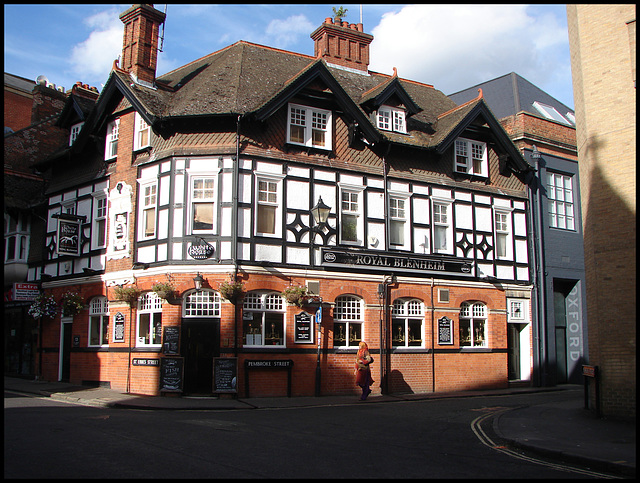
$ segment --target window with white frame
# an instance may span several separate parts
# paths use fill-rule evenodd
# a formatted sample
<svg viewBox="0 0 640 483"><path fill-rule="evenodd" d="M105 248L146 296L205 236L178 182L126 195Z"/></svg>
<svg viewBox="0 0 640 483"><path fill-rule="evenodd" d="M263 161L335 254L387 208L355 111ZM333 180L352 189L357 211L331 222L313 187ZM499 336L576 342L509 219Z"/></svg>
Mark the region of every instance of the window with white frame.
<svg viewBox="0 0 640 483"><path fill-rule="evenodd" d="M281 178L258 175L256 177L256 221L255 219L256 234L261 235L270 235L277 236L281 234L281 228L282 224L281 219Z"/></svg>
<svg viewBox="0 0 640 483"><path fill-rule="evenodd" d="M4 258L5 262L26 262L28 254L28 248L30 236L29 222L29 218L27 214L17 212L13 213L9 213L5 212L4 217L4 231L5 251Z"/></svg>
<svg viewBox="0 0 640 483"><path fill-rule="evenodd" d="M507 299L508 309L508 322L524 322L528 320L527 308L528 304L526 299Z"/></svg>
<svg viewBox="0 0 640 483"><path fill-rule="evenodd" d="M459 331L460 347L487 347L487 310L485 305L480 302L463 302L460 308Z"/></svg>
<svg viewBox="0 0 640 483"><path fill-rule="evenodd" d="M332 147L332 116L330 111L294 104L288 104L288 118L287 141L289 143L330 150Z"/></svg>
<svg viewBox="0 0 640 483"><path fill-rule="evenodd" d="M362 244L363 234L364 229L363 224L361 196L362 190L346 189L344 187L341 191L341 198L340 221L341 227L340 231L341 235L341 242L349 244Z"/></svg>
<svg viewBox="0 0 640 483"><path fill-rule="evenodd" d="M575 222L573 192L573 184L571 176L564 175L557 173L547 172L547 194L549 210L550 227L568 230L575 230Z"/></svg>
<svg viewBox="0 0 640 483"><path fill-rule="evenodd" d="M202 290L193 292L187 295L184 300L184 317L220 317L221 313L221 301L220 294L212 290L207 290Z"/></svg>
<svg viewBox="0 0 640 483"><path fill-rule="evenodd" d="M450 216L451 202L432 201L433 202L433 244L432 244L434 253L452 253L453 248L451 214Z"/></svg>
<svg viewBox="0 0 640 483"><path fill-rule="evenodd" d="M398 299L394 301L392 311L392 331L391 335L393 347L424 347L424 307L423 302L417 299Z"/></svg>
<svg viewBox="0 0 640 483"><path fill-rule="evenodd" d="M353 348L357 348L362 339L363 329L363 302L360 298L353 296L345 295L336 298L334 310L333 343L334 347Z"/></svg>
<svg viewBox="0 0 640 483"><path fill-rule="evenodd" d="M107 199L106 192L101 192L99 193L94 193L93 202L93 208L92 225L93 223L91 242L92 249L104 248L106 245L107 219Z"/></svg>
<svg viewBox="0 0 640 483"><path fill-rule="evenodd" d="M162 299L154 292L147 292L138 299L137 321L136 334L136 347L161 347L162 329Z"/></svg>
<svg viewBox="0 0 640 483"><path fill-rule="evenodd" d="M269 292L250 292L245 295L243 305L243 331L244 346L276 347L281 347L285 346L285 325L284 320L286 305L283 298L279 293Z"/></svg>
<svg viewBox="0 0 640 483"><path fill-rule="evenodd" d="M495 225L495 255L497 259L502 259L509 258L510 252L509 242L511 237L510 222L510 213L495 210L494 215Z"/></svg>
<svg viewBox="0 0 640 483"><path fill-rule="evenodd" d="M381 106L377 112L377 122L378 128L389 131L393 131L402 133L406 133L405 112L403 109L395 108L388 106Z"/></svg>
<svg viewBox="0 0 640 483"><path fill-rule="evenodd" d="M93 347L107 345L109 341L108 340L109 314L108 302L106 297L101 296L92 298L89 309L89 341L88 345Z"/></svg>
<svg viewBox="0 0 640 483"><path fill-rule="evenodd" d="M157 201L157 182L154 182L141 185L141 189L140 210L141 210L140 235L140 239L147 239L155 237L156 233Z"/></svg>
<svg viewBox="0 0 640 483"><path fill-rule="evenodd" d="M135 114L134 150L138 150L150 145L150 127L141 115L137 111Z"/></svg>
<svg viewBox="0 0 640 483"><path fill-rule="evenodd" d="M193 175L190 182L191 192L190 196L191 204L191 233L212 233L215 231L216 209L216 199L217 195L216 184L216 178L213 176L203 176Z"/></svg>
<svg viewBox="0 0 640 483"><path fill-rule="evenodd" d="M71 127L70 131L69 146L73 145L76 139L79 134L84 123L85 122L81 122L73 125Z"/></svg>
<svg viewBox="0 0 640 483"><path fill-rule="evenodd" d="M458 138L455 142L455 152L454 171L458 173L463 173L478 176L488 177L488 160L486 143L463 138Z"/></svg>
<svg viewBox="0 0 640 483"><path fill-rule="evenodd" d="M107 125L106 139L105 152L105 160L111 159L117 156L118 147L119 129L119 125L120 119L116 119Z"/></svg>
<svg viewBox="0 0 640 483"><path fill-rule="evenodd" d="M409 209L408 198L403 196L390 195L389 200L389 224L390 236L389 238L391 247L396 248L409 248L409 238L408 231L409 225L408 221Z"/></svg>

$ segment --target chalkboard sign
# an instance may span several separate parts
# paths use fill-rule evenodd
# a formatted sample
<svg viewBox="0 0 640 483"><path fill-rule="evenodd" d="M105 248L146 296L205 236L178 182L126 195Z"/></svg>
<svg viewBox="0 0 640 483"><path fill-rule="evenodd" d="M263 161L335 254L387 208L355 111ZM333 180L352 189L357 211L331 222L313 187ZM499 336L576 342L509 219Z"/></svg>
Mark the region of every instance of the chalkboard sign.
<svg viewBox="0 0 640 483"><path fill-rule="evenodd" d="M121 312L117 312L114 317L114 323L113 342L124 342L125 324L125 316Z"/></svg>
<svg viewBox="0 0 640 483"><path fill-rule="evenodd" d="M213 358L213 373L214 377L213 384L213 393L237 393L237 358Z"/></svg>
<svg viewBox="0 0 640 483"><path fill-rule="evenodd" d="M313 343L314 341L313 333L312 328L313 328L310 314L306 312L301 312L294 316L294 343Z"/></svg>
<svg viewBox="0 0 640 483"><path fill-rule="evenodd" d="M160 380L160 392L182 392L183 388L183 372L184 358L180 357L169 358L165 357L161 359Z"/></svg>
<svg viewBox="0 0 640 483"><path fill-rule="evenodd" d="M180 328L173 326L165 327L164 328L163 349L163 353L167 355L179 355L179 350Z"/></svg>
<svg viewBox="0 0 640 483"><path fill-rule="evenodd" d="M438 344L443 345L449 345L453 344L453 321L446 316L438 319Z"/></svg>

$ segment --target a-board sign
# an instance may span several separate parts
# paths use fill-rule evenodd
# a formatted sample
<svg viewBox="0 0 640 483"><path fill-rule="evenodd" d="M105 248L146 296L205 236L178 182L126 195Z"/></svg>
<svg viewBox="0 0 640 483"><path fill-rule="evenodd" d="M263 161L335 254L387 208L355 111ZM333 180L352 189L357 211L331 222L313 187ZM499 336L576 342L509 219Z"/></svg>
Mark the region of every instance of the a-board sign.
<svg viewBox="0 0 640 483"><path fill-rule="evenodd" d="M164 334L163 341L163 353L167 355L179 355L180 328L173 326L163 327Z"/></svg>
<svg viewBox="0 0 640 483"><path fill-rule="evenodd" d="M220 358L213 358L213 393L237 393L237 358Z"/></svg>
<svg viewBox="0 0 640 483"><path fill-rule="evenodd" d="M294 343L314 343L312 318L310 314L306 312L301 312L294 316Z"/></svg>
<svg viewBox="0 0 640 483"><path fill-rule="evenodd" d="M183 376L184 358L180 357L165 357L161 359L160 380L160 392L183 392Z"/></svg>

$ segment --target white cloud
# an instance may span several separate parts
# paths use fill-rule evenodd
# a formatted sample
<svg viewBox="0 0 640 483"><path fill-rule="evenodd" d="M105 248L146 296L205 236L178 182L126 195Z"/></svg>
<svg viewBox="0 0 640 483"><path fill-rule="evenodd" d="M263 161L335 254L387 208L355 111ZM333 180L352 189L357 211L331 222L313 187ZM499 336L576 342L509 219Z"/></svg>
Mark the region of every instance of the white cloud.
<svg viewBox="0 0 640 483"><path fill-rule="evenodd" d="M265 32L269 39L267 45L271 45L280 48L285 48L295 44L299 39L300 35L307 36L314 30L314 25L302 14L291 16L284 20L276 19L272 20L268 25Z"/></svg>
<svg viewBox="0 0 640 483"><path fill-rule="evenodd" d="M402 8L398 13L387 13L373 30L374 40L371 46L371 70L391 74L393 67L397 67L399 76L430 84L448 94L512 72L517 73L544 89L544 77L549 75L546 55L567 38L566 32L551 16L533 17L527 14L527 5L412 5Z"/></svg>
<svg viewBox="0 0 640 483"><path fill-rule="evenodd" d="M107 78L114 61L122 53L123 25L118 16L118 12L113 9L108 11L102 12L87 18L84 22L92 31L87 39L72 48L71 63L74 74L81 76L78 80L85 82L104 82Z"/></svg>

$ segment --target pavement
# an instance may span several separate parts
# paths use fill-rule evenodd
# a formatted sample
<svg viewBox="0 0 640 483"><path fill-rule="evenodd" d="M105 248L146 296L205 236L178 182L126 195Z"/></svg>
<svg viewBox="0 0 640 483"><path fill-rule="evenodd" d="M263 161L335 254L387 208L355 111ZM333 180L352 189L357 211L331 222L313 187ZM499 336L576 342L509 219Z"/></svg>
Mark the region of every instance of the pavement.
<svg viewBox="0 0 640 483"><path fill-rule="evenodd" d="M537 398L534 404L496 411L492 417L492 434L498 441L488 440L498 448L505 448L518 453L535 454L543 458L570 464L576 464L624 478L636 478L636 421L625 421L607 418L597 418L593 412L584 408L584 391L581 385L565 385L541 388L512 388L499 390L467 391L460 392L370 396L366 403L358 401L356 396L289 397L259 398L238 398L233 395L221 395L217 397L191 397L169 394L162 396L149 396L130 394L107 388L82 386L58 382L39 381L4 376L4 390L34 395L95 407L156 410L210 410L265 409L363 404L466 397L481 397L514 394L530 394L544 392L566 391L564 398L549 398L549 402L541 402Z"/></svg>

